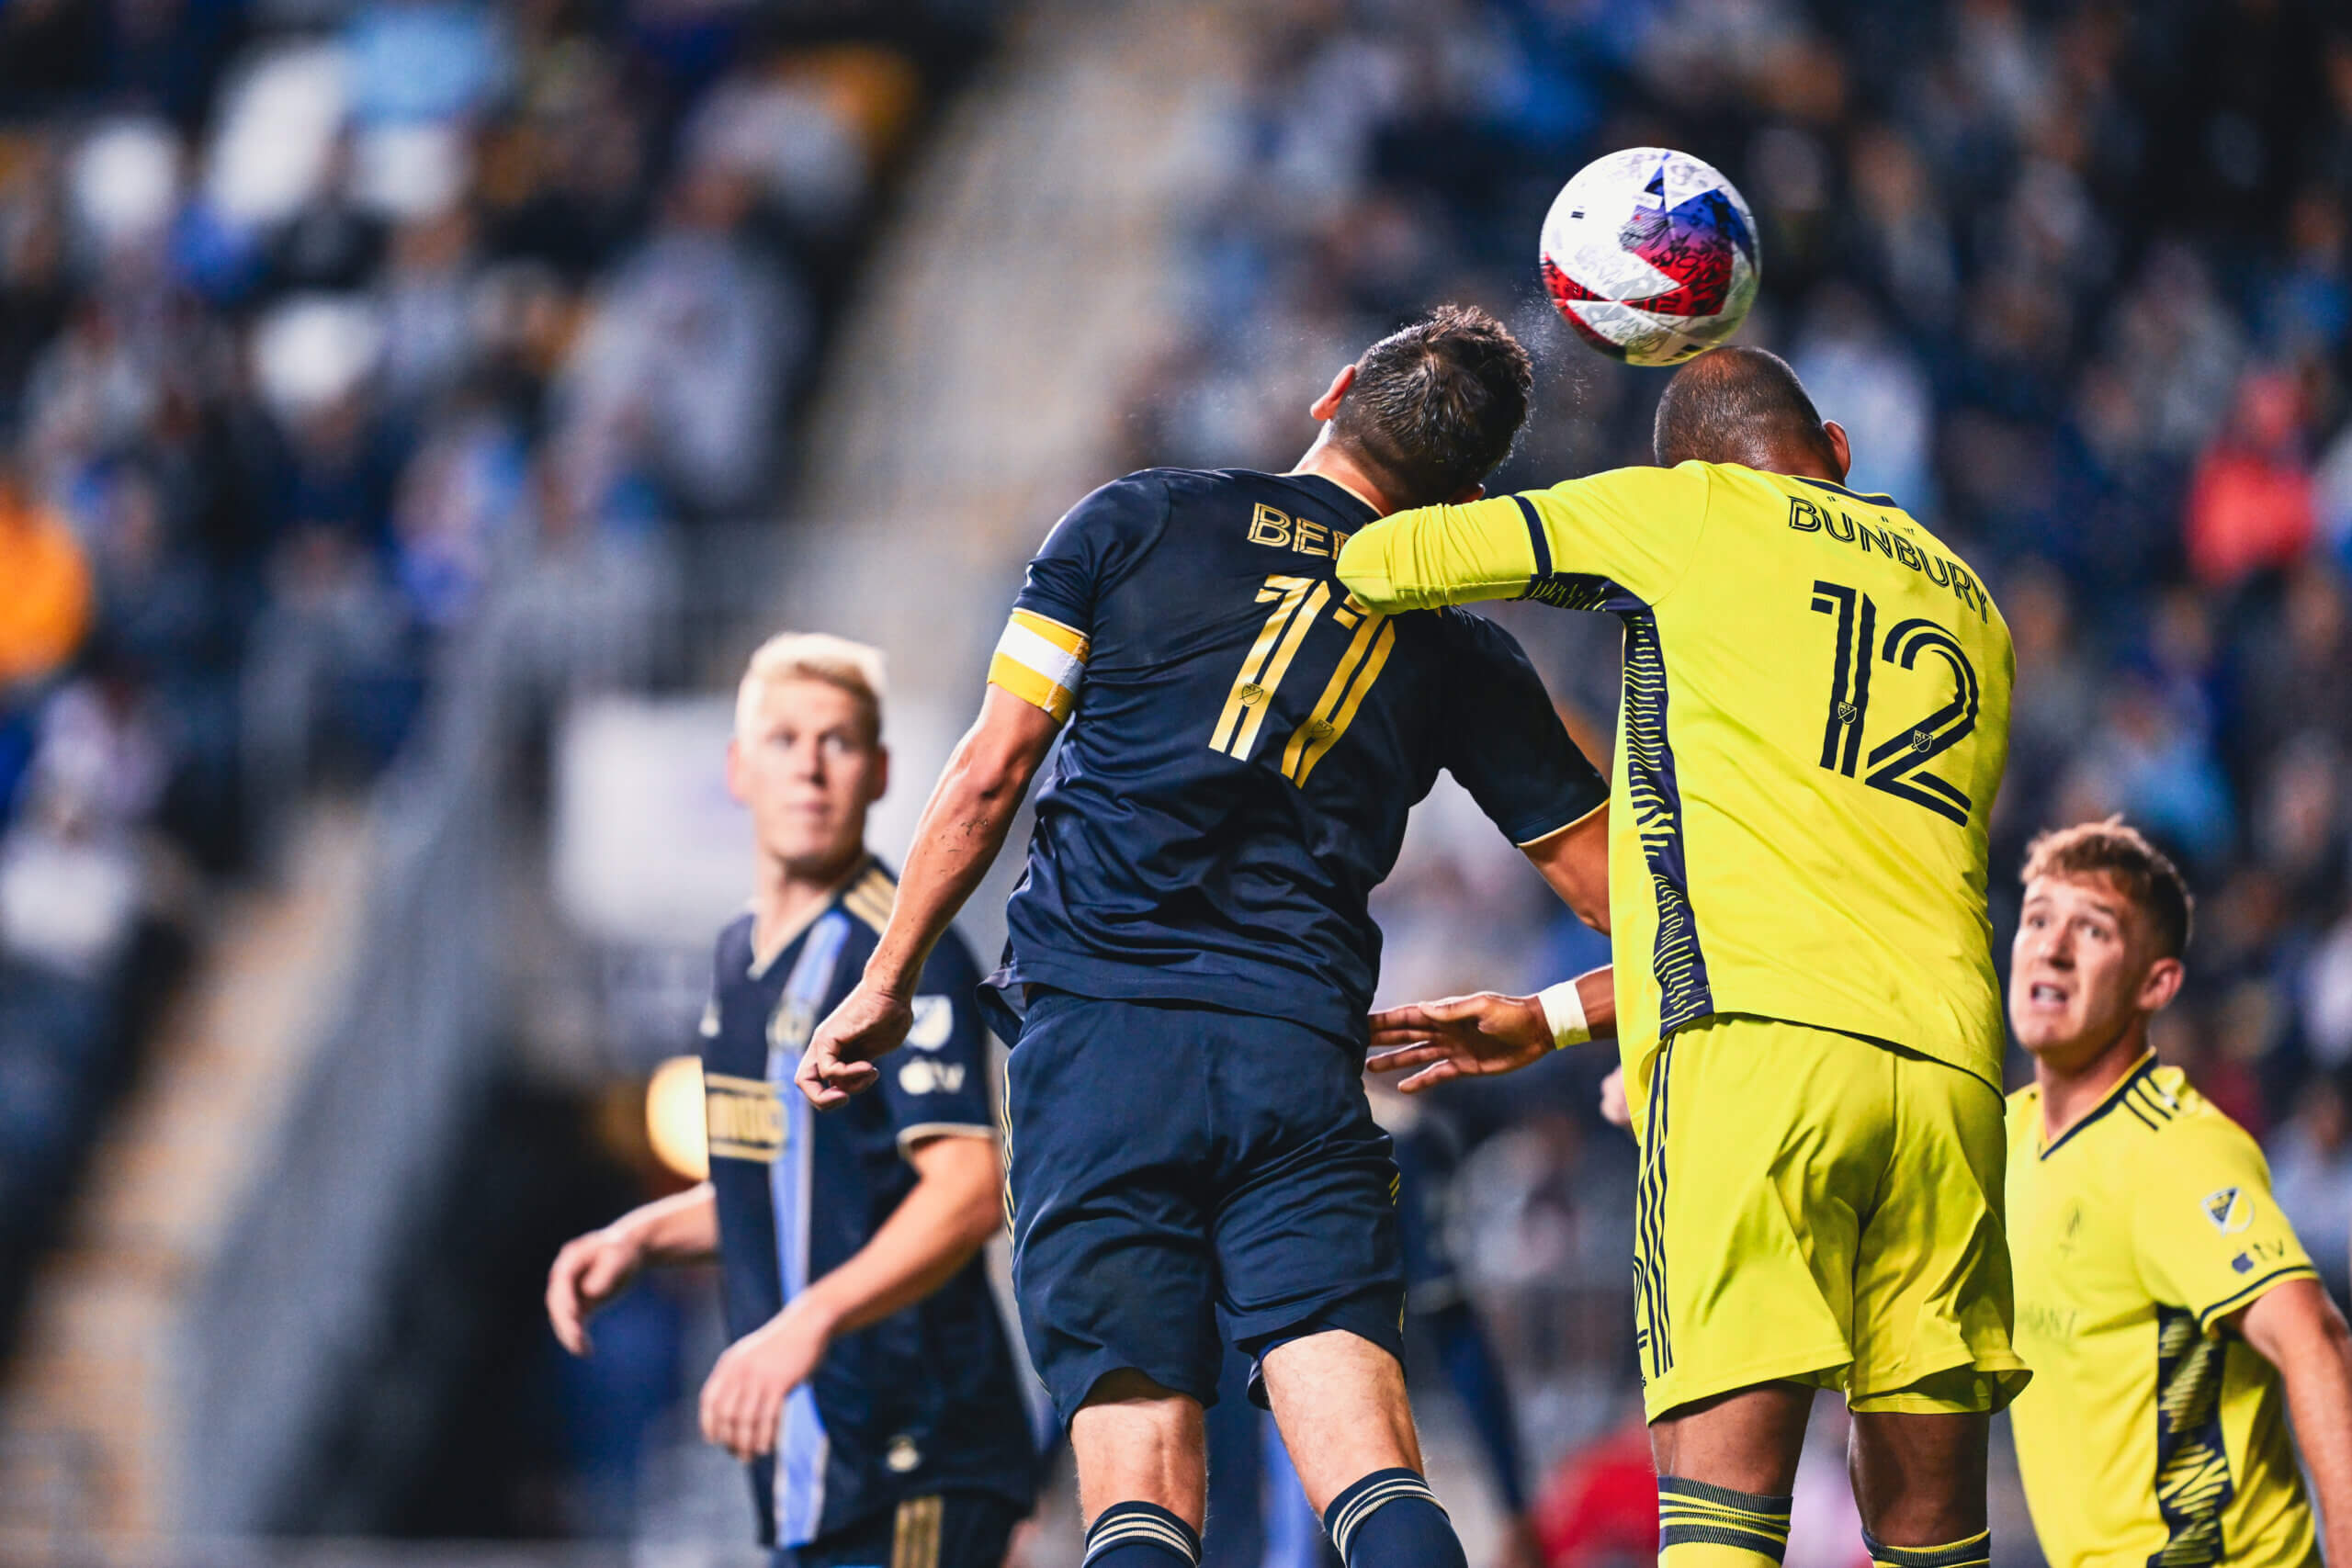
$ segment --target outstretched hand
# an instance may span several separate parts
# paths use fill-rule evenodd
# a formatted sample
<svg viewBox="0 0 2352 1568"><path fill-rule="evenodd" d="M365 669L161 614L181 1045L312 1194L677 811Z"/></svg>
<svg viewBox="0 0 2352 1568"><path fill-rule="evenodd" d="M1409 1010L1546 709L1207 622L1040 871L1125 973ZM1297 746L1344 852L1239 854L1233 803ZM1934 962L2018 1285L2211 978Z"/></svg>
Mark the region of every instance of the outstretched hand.
<svg viewBox="0 0 2352 1568"><path fill-rule="evenodd" d="M1553 1051L1555 1041L1539 998L1482 993L1397 1007L1372 1014L1370 1070L1380 1074L1419 1069L1397 1083L1398 1089L1411 1094L1461 1077L1499 1074L1522 1068Z"/></svg>
<svg viewBox="0 0 2352 1568"><path fill-rule="evenodd" d="M911 1008L905 999L869 987L863 979L814 1032L795 1075L796 1085L817 1110L830 1111L846 1102L851 1096L873 1086L880 1074L873 1060L901 1045L912 1022Z"/></svg>

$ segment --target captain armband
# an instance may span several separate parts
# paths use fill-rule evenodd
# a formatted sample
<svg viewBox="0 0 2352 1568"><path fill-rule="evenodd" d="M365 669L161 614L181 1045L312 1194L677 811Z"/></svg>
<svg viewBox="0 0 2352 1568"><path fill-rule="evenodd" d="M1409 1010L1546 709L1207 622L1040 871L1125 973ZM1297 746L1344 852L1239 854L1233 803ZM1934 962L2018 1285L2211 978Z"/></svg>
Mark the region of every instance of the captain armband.
<svg viewBox="0 0 2352 1568"><path fill-rule="evenodd" d="M1555 1049L1589 1042L1592 1037L1576 980L1567 980L1547 987L1538 993L1538 998L1553 1037Z"/></svg>
<svg viewBox="0 0 2352 1568"><path fill-rule="evenodd" d="M1069 719L1084 675L1090 646L1087 637L1072 628L1030 611L1015 608L996 648L989 670L988 682L1044 710L1059 724Z"/></svg>

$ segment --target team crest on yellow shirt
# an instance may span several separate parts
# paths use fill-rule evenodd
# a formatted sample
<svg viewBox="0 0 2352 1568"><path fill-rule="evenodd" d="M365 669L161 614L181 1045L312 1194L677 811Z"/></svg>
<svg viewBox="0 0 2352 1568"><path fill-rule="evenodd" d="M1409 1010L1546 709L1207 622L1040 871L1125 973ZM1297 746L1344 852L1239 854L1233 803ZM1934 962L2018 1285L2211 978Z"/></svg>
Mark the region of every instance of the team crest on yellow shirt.
<svg viewBox="0 0 2352 1568"><path fill-rule="evenodd" d="M2252 1204L2240 1187L2231 1186L2210 1193L2201 1201L2204 1213L2219 1232L2225 1235L2244 1231L2250 1224Z"/></svg>
<svg viewBox="0 0 2352 1568"><path fill-rule="evenodd" d="M2055 1244L2057 1250L2063 1255L2071 1257L2078 1245L2085 1216L2083 1206L2079 1199L2069 1202L2062 1220L2058 1237Z"/></svg>

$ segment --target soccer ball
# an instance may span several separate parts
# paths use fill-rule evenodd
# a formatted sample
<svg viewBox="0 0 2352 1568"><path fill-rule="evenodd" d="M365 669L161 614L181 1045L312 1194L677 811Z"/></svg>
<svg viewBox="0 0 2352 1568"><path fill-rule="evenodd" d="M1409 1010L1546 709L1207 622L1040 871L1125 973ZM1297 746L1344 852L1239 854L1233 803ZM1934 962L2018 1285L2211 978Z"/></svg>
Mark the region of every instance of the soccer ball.
<svg viewBox="0 0 2352 1568"><path fill-rule="evenodd" d="M1562 189L1542 225L1541 265L1544 283L1560 315L1590 344L1613 357L1647 367L1677 365L1716 345L1736 329L1753 303L1760 274L1755 227L1748 207L1733 185L1708 164L1679 152L1637 147L1605 155L1581 169Z"/></svg>

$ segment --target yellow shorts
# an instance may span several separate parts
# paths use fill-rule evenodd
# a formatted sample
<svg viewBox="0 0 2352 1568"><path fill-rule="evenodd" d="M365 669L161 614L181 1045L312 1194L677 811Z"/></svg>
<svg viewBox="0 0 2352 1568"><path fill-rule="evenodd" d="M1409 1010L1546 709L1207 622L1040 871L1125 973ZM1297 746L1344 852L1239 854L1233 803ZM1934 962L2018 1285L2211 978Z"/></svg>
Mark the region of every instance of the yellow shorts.
<svg viewBox="0 0 2352 1568"><path fill-rule="evenodd" d="M2004 1224L2005 1103L1990 1084L1937 1060L1841 1033L1763 1018L1713 1017L1674 1033L1653 1057L1637 1101L1642 1148L1635 1232L1637 1348L1649 1419L1695 1401L1768 1382L1795 1382L1840 1390L1855 1410L1956 1413L2002 1409L2030 1377L2011 1348L2012 1281Z"/></svg>

